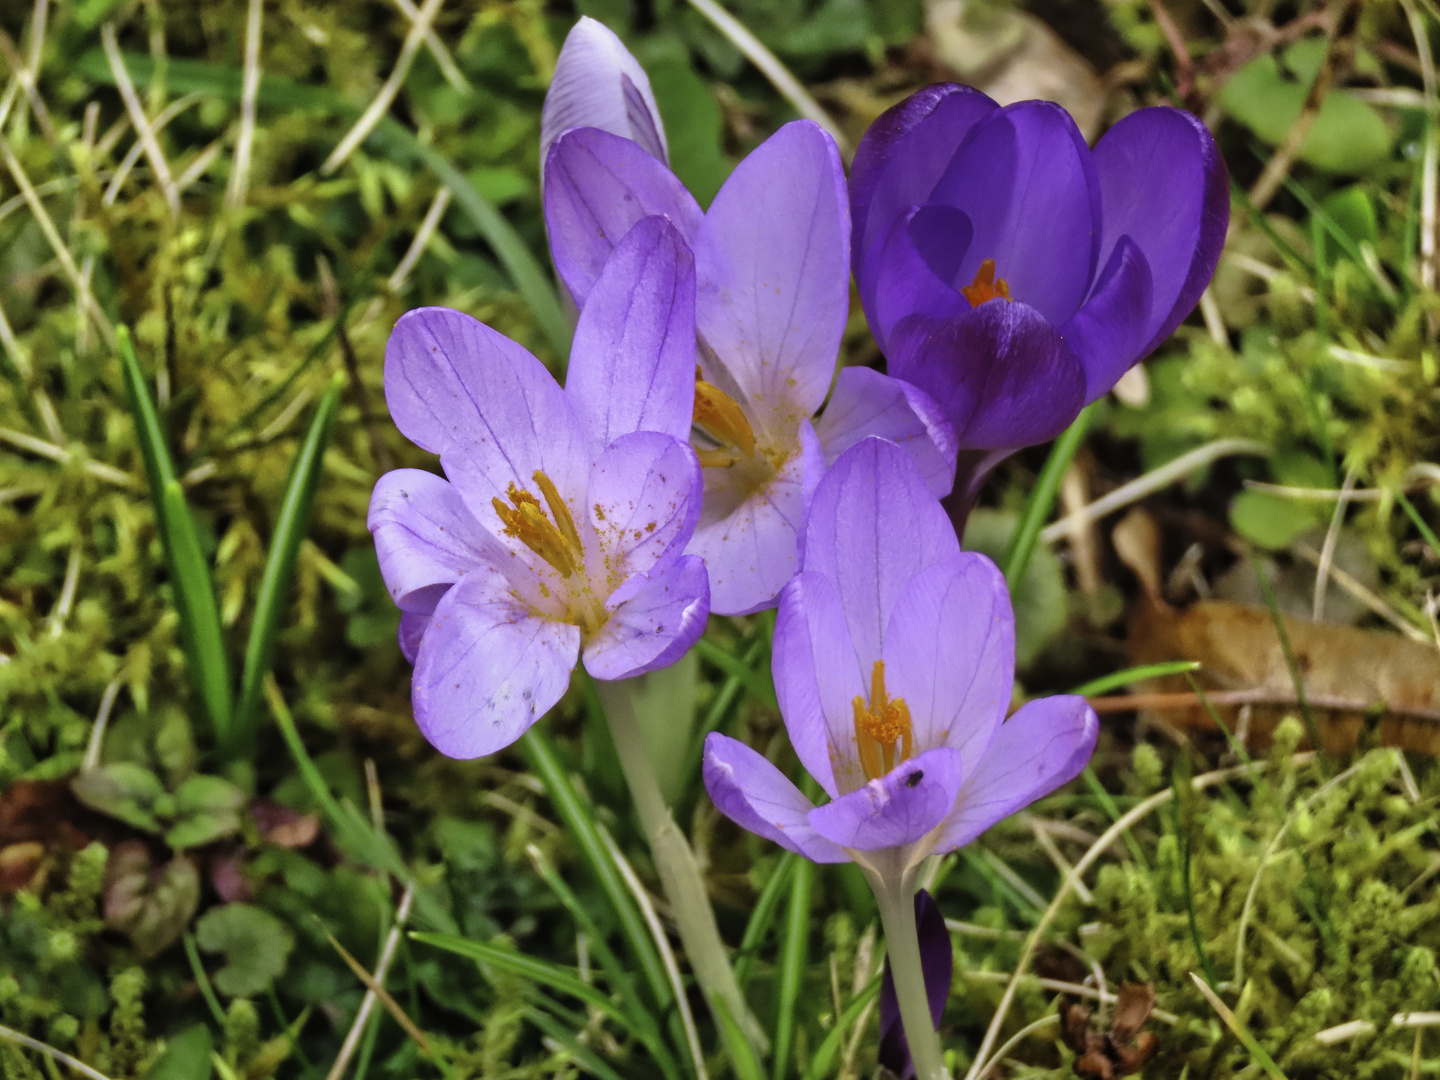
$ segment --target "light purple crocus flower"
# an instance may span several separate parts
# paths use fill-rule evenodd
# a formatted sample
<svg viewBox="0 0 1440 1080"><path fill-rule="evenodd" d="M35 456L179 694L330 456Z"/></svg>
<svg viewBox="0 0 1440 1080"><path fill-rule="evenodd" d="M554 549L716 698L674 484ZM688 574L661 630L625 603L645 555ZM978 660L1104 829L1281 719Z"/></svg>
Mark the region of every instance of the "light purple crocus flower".
<svg viewBox="0 0 1440 1080"><path fill-rule="evenodd" d="M904 452L882 439L867 439L843 454L817 487L804 536L803 570L782 592L773 646L773 673L781 713L797 757L830 798L815 807L772 762L736 739L712 732L705 743L704 780L716 807L741 826L818 862L856 861L881 892L911 884L924 858L967 844L991 826L1078 775L1094 750L1099 722L1082 697L1060 696L1031 701L1006 720L1013 685L1014 621L1005 581L989 558L960 550L951 522Z"/></svg>
<svg viewBox="0 0 1440 1080"><path fill-rule="evenodd" d="M1115 124L1090 151L1068 113L1052 102L1028 101L1002 108L980 91L957 85L935 85L918 92L880 116L863 137L853 163L850 187L855 275L872 331L888 360L888 372L929 392L953 424L962 449L957 499L1009 451L1051 439L1171 333L1195 306L1214 272L1227 229L1229 205L1227 168L1208 129L1190 113L1167 107L1143 108Z"/></svg>
<svg viewBox="0 0 1440 1080"><path fill-rule="evenodd" d="M641 220L618 245L578 323L564 390L526 349L464 314L445 308L419 309L400 318L387 346L384 382L390 413L405 437L439 456L446 478L411 468L386 473L375 486L368 519L386 585L402 613L401 648L415 665L412 694L416 720L428 740L449 757L467 758L492 753L514 741L563 695L578 659L598 679L622 679L664 666L683 656L703 630L709 607L705 566L685 550L700 514L700 466L689 444L694 370L694 270L690 250L670 223L654 216Z"/></svg>
<svg viewBox="0 0 1440 1080"><path fill-rule="evenodd" d="M657 113L646 124L635 119L641 95L630 94L623 115L601 94L592 110L566 88L563 107L548 100L544 206L552 253L559 277L583 311L616 242L643 214L665 215L691 244L696 260L699 352L694 384L694 438L705 478L704 510L689 550L707 559L715 612L734 615L769 607L798 567L798 540L806 505L827 465L848 447L870 434L891 438L913 453L931 489L942 495L953 485L956 443L939 407L917 388L868 369L845 368L836 379L837 354L848 316L850 220L843 168L832 138L810 120L788 123L741 162L705 213L665 163L663 130ZM566 69L572 42L602 33L582 19L567 40L553 85L639 85L617 38L607 49L574 50L576 70ZM553 129L563 122L577 126L557 137ZM651 125L660 137L643 137Z"/></svg>

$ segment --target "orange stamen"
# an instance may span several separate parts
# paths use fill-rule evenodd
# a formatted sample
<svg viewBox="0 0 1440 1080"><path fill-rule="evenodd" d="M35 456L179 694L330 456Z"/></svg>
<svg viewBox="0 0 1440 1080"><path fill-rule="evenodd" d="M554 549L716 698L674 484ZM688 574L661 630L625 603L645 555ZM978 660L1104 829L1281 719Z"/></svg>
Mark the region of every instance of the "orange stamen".
<svg viewBox="0 0 1440 1080"><path fill-rule="evenodd" d="M554 522L546 517L538 499L531 493L510 484L506 494L511 504L507 506L500 498L492 498L492 505L504 524L503 534L518 539L567 579L580 568L583 561L583 548L570 512L551 480L542 472L536 471L533 477L551 511Z"/></svg>
<svg viewBox="0 0 1440 1080"><path fill-rule="evenodd" d="M876 779L892 770L897 764L909 759L913 752L913 726L907 703L901 698L889 699L885 685L884 662L877 659L872 670L870 699L868 708L863 697L857 695L852 702L856 739L861 765L867 779Z"/></svg>
<svg viewBox="0 0 1440 1080"><path fill-rule="evenodd" d="M961 288L960 291L974 308L997 297L1007 301L1011 300L1008 282L1004 278L996 279L996 265L994 259L985 259L980 266L971 285Z"/></svg>
<svg viewBox="0 0 1440 1080"><path fill-rule="evenodd" d="M740 405L721 389L703 379L697 365L693 417L693 424L720 445L737 450L742 457L751 457L755 449L755 438L753 430ZM713 465L734 464L734 460L722 462L716 459ZM702 457L702 466L711 467Z"/></svg>

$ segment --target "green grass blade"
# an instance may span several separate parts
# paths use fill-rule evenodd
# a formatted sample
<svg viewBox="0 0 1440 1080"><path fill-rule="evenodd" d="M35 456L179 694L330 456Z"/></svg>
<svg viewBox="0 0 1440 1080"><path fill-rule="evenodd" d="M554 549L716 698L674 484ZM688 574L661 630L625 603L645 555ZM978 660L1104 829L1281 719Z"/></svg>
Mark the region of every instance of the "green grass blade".
<svg viewBox="0 0 1440 1080"><path fill-rule="evenodd" d="M1050 514L1064 474L1082 443L1094 408L1094 404L1086 407L1056 441L1023 507L1019 521L1005 552L1001 569L1012 592L1023 579L1044 526Z"/></svg>
<svg viewBox="0 0 1440 1080"><path fill-rule="evenodd" d="M528 1020L558 1044L583 1068L601 1080L623 1080L619 1073L592 1051L580 1045L576 1038L576 1034L540 1008L530 1008L525 1015Z"/></svg>
<svg viewBox="0 0 1440 1080"><path fill-rule="evenodd" d="M1259 560L1252 555L1251 560L1254 571L1259 581L1264 599L1273 625L1278 637L1295 692L1299 709L1313 750L1318 754L1324 770L1328 776L1334 772L1328 756L1324 751L1316 718L1308 700L1304 684L1304 677L1300 667L1268 576Z"/></svg>
<svg viewBox="0 0 1440 1080"><path fill-rule="evenodd" d="M233 746L245 754L252 752L264 677L271 667L280 623L292 585L300 545L307 532L322 470L323 456L328 446L345 378L337 373L324 394L292 464L277 518L257 598L254 618L245 653L237 712L235 717Z"/></svg>
<svg viewBox="0 0 1440 1080"><path fill-rule="evenodd" d="M832 1074L834 1062L840 1051L842 1042L859 1017L878 994L881 986L881 978L878 974L866 986L845 1008L816 1050L811 1060L809 1068L804 1076L804 1080L825 1080Z"/></svg>
<svg viewBox="0 0 1440 1080"><path fill-rule="evenodd" d="M729 1052L731 1064L737 1080L763 1080L763 1069L748 1039L731 1014L723 999L717 995L710 1002L713 1014L720 1028L723 1042Z"/></svg>
<svg viewBox="0 0 1440 1080"><path fill-rule="evenodd" d="M178 480L163 429L133 347L128 327L117 327L117 349L157 525L173 587L189 676L219 744L226 746L232 731L232 705L229 664L212 577L200 547L198 534Z"/></svg>
<svg viewBox="0 0 1440 1080"><path fill-rule="evenodd" d="M1429 526L1423 519L1409 498L1403 492L1396 490L1395 495L1397 501L1425 540L1433 553L1440 559L1440 540Z"/></svg>
<svg viewBox="0 0 1440 1080"><path fill-rule="evenodd" d="M1226 1025L1246 1048L1265 1072L1274 1080L1286 1080L1286 1076L1266 1050L1211 987L1193 971L1189 973L1198 989Z"/></svg>
<svg viewBox="0 0 1440 1080"><path fill-rule="evenodd" d="M772 1080L783 1080L788 1075L796 1024L796 1009L800 995L807 963L815 864L808 859L800 858L795 868L781 943L777 1016L772 1064Z"/></svg>
<svg viewBox="0 0 1440 1080"><path fill-rule="evenodd" d="M1089 697L1099 696L1141 681L1176 674L1186 674L1198 670L1201 666L1200 662L1180 660L1150 664L1130 668L1092 680L1070 691L1074 695Z"/></svg>
<svg viewBox="0 0 1440 1080"><path fill-rule="evenodd" d="M753 972L756 956L772 925L777 907L802 857L788 850L782 856L777 867L759 894L749 919L736 957L735 968L737 981L744 991Z"/></svg>
<svg viewBox="0 0 1440 1080"><path fill-rule="evenodd" d="M758 701L769 708L774 709L778 707L772 680L767 666L764 670L759 670L709 639L702 637L696 643L694 647L700 658L712 664L729 676L739 679L746 691Z"/></svg>

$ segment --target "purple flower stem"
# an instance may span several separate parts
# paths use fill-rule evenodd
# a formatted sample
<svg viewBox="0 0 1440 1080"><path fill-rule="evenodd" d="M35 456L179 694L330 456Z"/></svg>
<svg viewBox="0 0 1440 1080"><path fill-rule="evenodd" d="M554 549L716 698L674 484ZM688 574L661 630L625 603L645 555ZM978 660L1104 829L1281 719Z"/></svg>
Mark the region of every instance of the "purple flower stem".
<svg viewBox="0 0 1440 1080"><path fill-rule="evenodd" d="M720 936L701 871L689 844L675 822L663 796L634 711L631 680L595 680L595 685L643 831L649 846L687 956L713 1013L718 1003L739 1028L759 1057L768 1053L768 1038L743 997ZM732 1059L746 1052L744 1047L731 1047ZM731 1026L719 1021L716 1025L728 1035Z"/></svg>
<svg viewBox="0 0 1440 1080"><path fill-rule="evenodd" d="M880 914L905 1037L918 1080L951 1080L945 1065L939 1038L934 1025L924 975L915 915L915 877L914 873L896 874L867 870L866 874L875 896Z"/></svg>
<svg viewBox="0 0 1440 1080"><path fill-rule="evenodd" d="M940 501L954 526L957 538L963 539L964 532L969 515L977 500L985 482L994 468L1016 451L1012 449L990 450L976 450L962 449L959 453L954 487L951 493Z"/></svg>

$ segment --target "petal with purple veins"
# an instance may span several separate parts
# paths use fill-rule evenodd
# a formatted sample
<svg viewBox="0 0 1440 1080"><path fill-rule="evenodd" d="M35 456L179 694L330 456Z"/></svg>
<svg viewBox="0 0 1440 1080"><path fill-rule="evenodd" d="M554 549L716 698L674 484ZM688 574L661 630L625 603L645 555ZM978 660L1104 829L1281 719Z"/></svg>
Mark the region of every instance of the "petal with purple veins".
<svg viewBox="0 0 1440 1080"><path fill-rule="evenodd" d="M678 558L694 532L701 510L701 471L692 447L670 436L646 431L621 436L598 457L590 475L588 518L598 540L597 556L604 564L591 567L592 578L617 584L626 578L661 568Z"/></svg>
<svg viewBox="0 0 1440 1080"><path fill-rule="evenodd" d="M475 520L455 487L436 475L417 469L399 469L384 474L374 487L366 523L374 538L382 576L393 601L404 611L425 614L432 612L441 595L468 571L503 552L494 538Z"/></svg>
<svg viewBox="0 0 1440 1080"><path fill-rule="evenodd" d="M892 771L837 799L809 812L808 822L822 836L840 846L863 851L897 847L917 841L946 818L954 806L962 781L961 753L949 747L938 747L924 752L896 766Z"/></svg>
<svg viewBox="0 0 1440 1080"><path fill-rule="evenodd" d="M609 680L634 677L672 664L687 653L705 629L709 608L708 576L703 561L693 556L685 556L648 574L639 574L625 582L607 601L608 617L604 625L585 643L584 660L587 671L596 678Z"/></svg>
<svg viewBox="0 0 1440 1080"><path fill-rule="evenodd" d="M735 739L712 732L705 741L703 775L707 791L718 809L738 825L818 863L838 863L850 861L849 855L834 844L817 834L806 819L813 806L783 773L759 753Z"/></svg>

